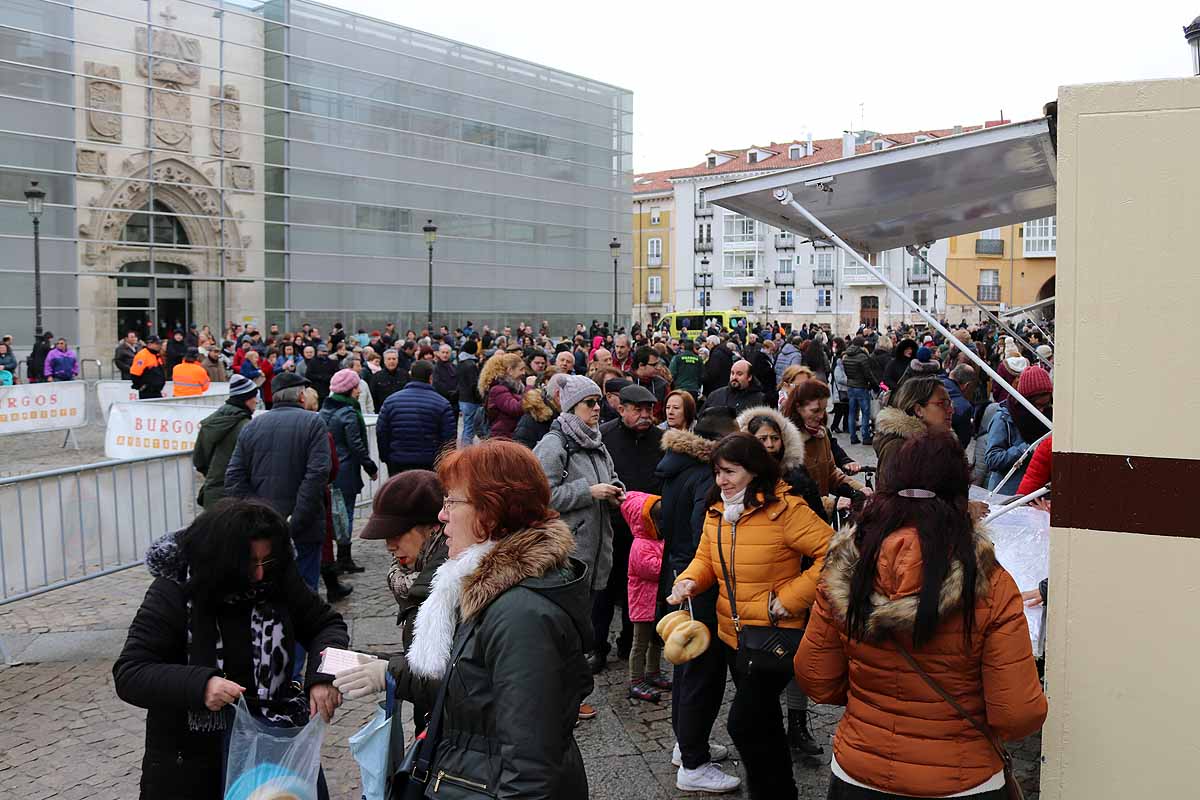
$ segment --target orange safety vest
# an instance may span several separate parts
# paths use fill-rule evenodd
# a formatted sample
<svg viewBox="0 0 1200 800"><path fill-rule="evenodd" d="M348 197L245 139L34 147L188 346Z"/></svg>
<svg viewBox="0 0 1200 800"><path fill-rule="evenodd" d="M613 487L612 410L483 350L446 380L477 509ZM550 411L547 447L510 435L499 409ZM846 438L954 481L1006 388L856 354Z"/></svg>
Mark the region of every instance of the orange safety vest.
<svg viewBox="0 0 1200 800"><path fill-rule="evenodd" d="M202 394L209 388L210 379L205 369L197 363L184 362L175 366L172 371L173 391L173 397L197 396Z"/></svg>
<svg viewBox="0 0 1200 800"><path fill-rule="evenodd" d="M164 361L161 353L154 353L147 348L143 348L137 353L131 366L130 373L136 376L142 375L145 370L164 366Z"/></svg>

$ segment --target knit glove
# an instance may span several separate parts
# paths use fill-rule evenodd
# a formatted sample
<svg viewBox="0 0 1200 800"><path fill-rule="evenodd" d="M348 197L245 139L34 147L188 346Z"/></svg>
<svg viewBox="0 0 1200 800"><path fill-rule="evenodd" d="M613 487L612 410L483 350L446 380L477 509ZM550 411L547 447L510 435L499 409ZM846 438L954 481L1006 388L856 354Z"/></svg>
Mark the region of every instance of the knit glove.
<svg viewBox="0 0 1200 800"><path fill-rule="evenodd" d="M377 694L385 689L388 662L382 659L372 658L358 666L340 673L334 680L334 687L340 691L345 699L353 700L372 695Z"/></svg>
<svg viewBox="0 0 1200 800"><path fill-rule="evenodd" d="M793 616L789 610L783 605L776 594L771 593L769 600L769 610L772 620L782 619L786 619Z"/></svg>

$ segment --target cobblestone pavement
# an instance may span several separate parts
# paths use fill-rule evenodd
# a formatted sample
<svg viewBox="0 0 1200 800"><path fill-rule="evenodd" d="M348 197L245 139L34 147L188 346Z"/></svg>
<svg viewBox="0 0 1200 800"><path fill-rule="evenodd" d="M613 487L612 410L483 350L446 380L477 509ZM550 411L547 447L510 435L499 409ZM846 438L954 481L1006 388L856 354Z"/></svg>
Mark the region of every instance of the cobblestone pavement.
<svg viewBox="0 0 1200 800"><path fill-rule="evenodd" d="M0 665L0 708L0 797L33 800L44 798L119 800L136 797L143 746L145 711L123 703L114 693L111 666L150 579L143 568L139 567L0 607ZM594 798L667 798L688 796L675 789L669 700L658 704L632 702L625 695L625 670L611 660L591 699L599 713L576 730ZM356 592L337 606L348 619L354 648L383 654L398 648L393 603L384 580L388 557L380 542L355 543L355 558L369 570L350 579ZM371 718L375 707L367 700L343 704L324 742L323 761L334 799L358 799L358 769L348 750L347 738ZM819 762L794 767L801 798L825 798L828 780L829 745L842 709L817 705L811 715L812 729L826 750ZM1019 773L1030 800L1037 799L1040 741L1035 735L1014 749ZM715 742L730 743L723 724L732 692L727 690L726 705L711 736ZM853 448L850 454L868 464L875 461L867 448ZM727 767L741 773L734 752ZM411 733L411 713L406 704L405 725Z"/></svg>

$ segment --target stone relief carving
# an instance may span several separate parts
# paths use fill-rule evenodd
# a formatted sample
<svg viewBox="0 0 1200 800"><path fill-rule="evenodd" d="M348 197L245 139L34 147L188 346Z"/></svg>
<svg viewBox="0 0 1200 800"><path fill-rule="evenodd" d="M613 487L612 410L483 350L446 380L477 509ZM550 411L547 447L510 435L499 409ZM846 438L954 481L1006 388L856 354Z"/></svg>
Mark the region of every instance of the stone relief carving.
<svg viewBox="0 0 1200 800"><path fill-rule="evenodd" d="M227 188L231 188L240 191L252 191L254 187L254 175L252 166L244 164L229 164L226 168L226 175L225 184Z"/></svg>
<svg viewBox="0 0 1200 800"><path fill-rule="evenodd" d="M85 97L87 105L87 135L90 140L120 143L121 139L121 91L119 67L89 61L84 63L85 81Z"/></svg>
<svg viewBox="0 0 1200 800"><path fill-rule="evenodd" d="M241 131L242 122L238 88L227 84L222 88L214 86L210 87L210 117L211 151L212 155L222 155L235 158L240 157L242 144Z"/></svg>
<svg viewBox="0 0 1200 800"><path fill-rule="evenodd" d="M201 75L200 61L202 54L199 38L186 37L160 27L154 27L152 36L148 36L146 27L136 29L135 40L135 51L141 53L147 53L148 37L152 43L149 53L154 56L152 74L147 63L150 59L143 55L137 58L138 75L158 81L186 86L194 86L199 82Z"/></svg>
<svg viewBox="0 0 1200 800"><path fill-rule="evenodd" d="M76 169L80 179L89 179L102 180L101 176L107 175L107 154L103 151L81 148L77 152L77 160Z"/></svg>
<svg viewBox="0 0 1200 800"><path fill-rule="evenodd" d="M172 149L190 152L191 146L191 98L178 85L166 83L161 88L153 89L153 132L157 143Z"/></svg>

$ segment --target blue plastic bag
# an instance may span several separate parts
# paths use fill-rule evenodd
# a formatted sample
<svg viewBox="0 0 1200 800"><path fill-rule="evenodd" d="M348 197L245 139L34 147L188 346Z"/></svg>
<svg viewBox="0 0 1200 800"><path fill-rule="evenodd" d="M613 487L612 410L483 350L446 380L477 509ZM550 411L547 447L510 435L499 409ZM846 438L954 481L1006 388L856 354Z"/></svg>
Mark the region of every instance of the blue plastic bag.
<svg viewBox="0 0 1200 800"><path fill-rule="evenodd" d="M290 798L294 800L316 800L321 749L327 726L318 713L304 727L276 727L254 717L241 697L236 706L236 715L230 734L224 800L268 800L272 798Z"/></svg>
<svg viewBox="0 0 1200 800"><path fill-rule="evenodd" d="M392 720L387 708L380 703L376 713L370 721L355 733L348 738L349 748L360 768L361 782L361 795L364 800L384 800L386 787Z"/></svg>

